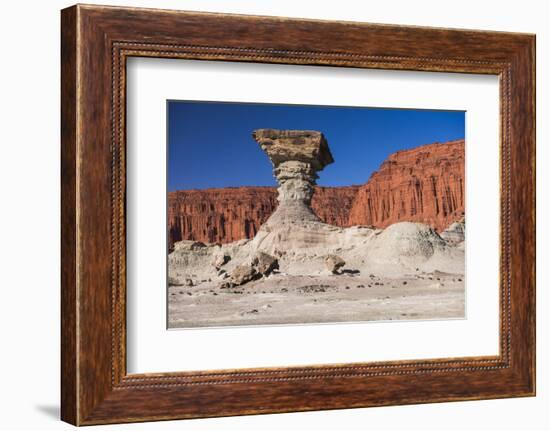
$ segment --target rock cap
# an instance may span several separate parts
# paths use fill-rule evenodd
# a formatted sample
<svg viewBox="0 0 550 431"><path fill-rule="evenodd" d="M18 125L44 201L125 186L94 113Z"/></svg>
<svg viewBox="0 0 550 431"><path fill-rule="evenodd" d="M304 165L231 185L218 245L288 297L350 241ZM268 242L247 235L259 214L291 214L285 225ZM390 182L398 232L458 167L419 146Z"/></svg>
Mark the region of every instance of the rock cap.
<svg viewBox="0 0 550 431"><path fill-rule="evenodd" d="M326 166L334 162L333 158L326 139L322 133L318 131L308 130L288 130L266 129L257 129L252 133L252 137L257 141L262 149L268 156L276 169L282 163L288 161L299 161L310 164L317 171L321 170Z"/></svg>

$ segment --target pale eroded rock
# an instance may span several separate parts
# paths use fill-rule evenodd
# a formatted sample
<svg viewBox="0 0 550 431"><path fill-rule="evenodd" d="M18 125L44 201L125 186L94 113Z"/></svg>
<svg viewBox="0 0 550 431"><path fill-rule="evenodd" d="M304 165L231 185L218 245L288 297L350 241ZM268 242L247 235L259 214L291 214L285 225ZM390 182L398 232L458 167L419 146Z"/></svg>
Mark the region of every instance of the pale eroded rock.
<svg viewBox="0 0 550 431"><path fill-rule="evenodd" d="M254 257L252 261L252 265L256 268L257 272L264 276L268 276L275 270L279 268L278 259L266 253L262 252L258 252Z"/></svg>
<svg viewBox="0 0 550 431"><path fill-rule="evenodd" d="M279 183L278 194L278 207L265 224L276 226L289 221L320 222L318 216L312 211L311 204L315 182L318 177L316 173L334 161L326 140L322 133L315 131L260 129L253 132L253 137L270 159L274 169L274 175Z"/></svg>
<svg viewBox="0 0 550 431"><path fill-rule="evenodd" d="M340 269L345 265L345 261L340 257L336 255L327 255L325 258L325 263L327 270L333 274L338 274Z"/></svg>
<svg viewBox="0 0 550 431"><path fill-rule="evenodd" d="M449 243L458 244L465 240L465 226L464 222L454 222L448 226L448 228L443 231L440 236Z"/></svg>
<svg viewBox="0 0 550 431"><path fill-rule="evenodd" d="M212 264L218 270L230 260L230 256L229 256L226 254L220 254L215 256L213 261Z"/></svg>
<svg viewBox="0 0 550 431"><path fill-rule="evenodd" d="M257 271L255 267L249 264L238 265L231 273L231 278L230 282L237 286L244 284L256 279L261 278L262 274Z"/></svg>

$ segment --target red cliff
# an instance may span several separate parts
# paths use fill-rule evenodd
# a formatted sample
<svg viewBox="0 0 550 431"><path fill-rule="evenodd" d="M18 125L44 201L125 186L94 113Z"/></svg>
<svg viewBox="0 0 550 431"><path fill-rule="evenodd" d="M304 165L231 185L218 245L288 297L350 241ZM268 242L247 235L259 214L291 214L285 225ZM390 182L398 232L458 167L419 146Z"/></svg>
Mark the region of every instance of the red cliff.
<svg viewBox="0 0 550 431"><path fill-rule="evenodd" d="M464 140L443 143L436 143L392 154L388 158L364 185L343 187L316 187L312 202L313 209L324 222L338 226L369 225L382 228L399 221L414 221L428 224L440 231L464 215ZM183 239L225 243L245 238L252 238L277 206L277 190L273 187L239 187L231 188L196 190L183 190L168 193L168 215L169 245Z"/></svg>
<svg viewBox="0 0 550 431"><path fill-rule="evenodd" d="M261 226L273 212L277 205L277 193L275 188L267 187L241 187L237 188L206 189L202 190L183 190L168 193L168 215L169 245L181 240L194 240L211 243L216 242L226 243L245 238L252 238Z"/></svg>
<svg viewBox="0 0 550 431"><path fill-rule="evenodd" d="M439 231L443 230L451 223L464 216L464 165L464 140L459 140L442 144L436 143L392 154L359 190L349 215L348 224L353 225L371 225L382 228L399 221L412 221L427 224Z"/></svg>

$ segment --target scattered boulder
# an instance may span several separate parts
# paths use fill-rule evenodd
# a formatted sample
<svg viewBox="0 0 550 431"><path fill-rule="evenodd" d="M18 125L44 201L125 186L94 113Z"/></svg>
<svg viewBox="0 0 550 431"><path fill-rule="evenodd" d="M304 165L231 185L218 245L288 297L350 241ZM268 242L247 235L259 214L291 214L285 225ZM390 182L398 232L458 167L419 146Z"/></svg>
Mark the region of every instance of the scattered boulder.
<svg viewBox="0 0 550 431"><path fill-rule="evenodd" d="M278 259L266 253L262 252L258 252L254 257L252 261L252 264L255 268L257 272L263 276L267 276L271 274L274 270L279 269Z"/></svg>
<svg viewBox="0 0 550 431"><path fill-rule="evenodd" d="M257 252L249 263L239 265L234 268L229 278L226 282L222 283L221 288L228 288L242 285L252 281L260 279L260 278L269 276L273 271L279 268L278 260L274 257L264 252ZM226 278L229 276L225 275L223 276Z"/></svg>
<svg viewBox="0 0 550 431"><path fill-rule="evenodd" d="M229 255L225 254L220 254L215 256L212 265L218 270L224 265L231 259Z"/></svg>
<svg viewBox="0 0 550 431"><path fill-rule="evenodd" d="M229 277L229 275L226 270L222 269L217 272L217 276L221 278L221 279L225 279Z"/></svg>
<svg viewBox="0 0 550 431"><path fill-rule="evenodd" d="M177 278L170 276L168 276L168 282L169 286L181 286L184 284L177 279Z"/></svg>
<svg viewBox="0 0 550 431"><path fill-rule="evenodd" d="M236 267L232 272L231 277L231 283L235 286L241 285L260 278L262 277L262 274L258 272L256 268L253 265L246 264L240 265Z"/></svg>
<svg viewBox="0 0 550 431"><path fill-rule="evenodd" d="M341 268L345 265L345 261L340 257L336 255L327 255L325 258L325 263L327 270L333 274L338 274L340 269Z"/></svg>
<svg viewBox="0 0 550 431"><path fill-rule="evenodd" d="M280 258L281 257L285 255L285 252L280 250L276 248L276 249L273 250L273 254L278 257Z"/></svg>

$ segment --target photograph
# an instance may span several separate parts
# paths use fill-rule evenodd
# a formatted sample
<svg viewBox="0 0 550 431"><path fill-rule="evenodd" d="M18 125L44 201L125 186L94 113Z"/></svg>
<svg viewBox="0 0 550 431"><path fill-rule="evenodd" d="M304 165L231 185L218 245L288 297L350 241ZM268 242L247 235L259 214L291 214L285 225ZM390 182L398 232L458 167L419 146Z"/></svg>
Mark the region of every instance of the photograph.
<svg viewBox="0 0 550 431"><path fill-rule="evenodd" d="M357 322L465 319L465 256L466 227L465 212L465 111L364 107L167 100L167 329L213 327Z"/></svg>

